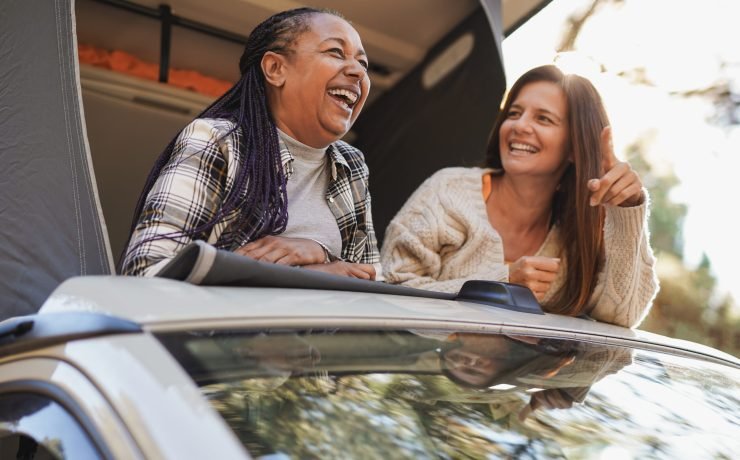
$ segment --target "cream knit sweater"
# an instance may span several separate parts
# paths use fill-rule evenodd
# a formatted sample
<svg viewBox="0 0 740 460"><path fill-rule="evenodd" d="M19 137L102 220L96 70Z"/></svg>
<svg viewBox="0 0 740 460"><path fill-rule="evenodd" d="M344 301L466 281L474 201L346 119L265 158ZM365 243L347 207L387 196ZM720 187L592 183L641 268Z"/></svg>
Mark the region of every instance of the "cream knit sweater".
<svg viewBox="0 0 740 460"><path fill-rule="evenodd" d="M482 175L491 171L478 168L447 168L438 172L428 179L417 189L390 223L386 233L381 255L386 282L445 292L457 292L465 281L473 279L508 281L508 267L505 263L501 237L489 222L482 193ZM607 206L604 232L606 261L588 305L591 318L626 327L636 327L646 316L658 289L658 284L654 268L655 259L650 247L647 222L648 204L647 198L643 205L627 208ZM542 301L545 306L562 284L567 262L560 253L561 248L557 226L552 229L535 255L561 258L560 273Z"/></svg>

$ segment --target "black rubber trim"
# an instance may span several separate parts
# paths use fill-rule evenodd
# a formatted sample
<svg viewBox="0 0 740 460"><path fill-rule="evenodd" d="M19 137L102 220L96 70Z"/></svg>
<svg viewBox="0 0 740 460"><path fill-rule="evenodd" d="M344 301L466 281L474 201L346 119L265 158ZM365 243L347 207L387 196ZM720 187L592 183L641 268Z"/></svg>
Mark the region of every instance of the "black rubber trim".
<svg viewBox="0 0 740 460"><path fill-rule="evenodd" d="M160 49L159 82L167 83L168 81L170 63L172 30L172 17L171 8L167 5L161 4L159 9L161 20Z"/></svg>
<svg viewBox="0 0 740 460"><path fill-rule="evenodd" d="M205 243L197 241L185 246L156 276L186 281L193 271L208 271L197 284L212 286L233 286L331 290L396 295L447 300L467 301L505 309L528 313L543 314L541 307L529 289L525 287L501 282L473 280L465 283L459 293L447 293L388 284L381 282L357 279L294 267L262 262L228 251L206 247ZM199 262L207 258L198 256L205 251L217 251L209 266L198 266Z"/></svg>
<svg viewBox="0 0 740 460"><path fill-rule="evenodd" d="M455 299L455 294L437 292L341 276L294 267L262 262L224 250L218 250L212 264L207 267L196 267L199 252L206 250L204 243L196 241L189 244L184 248L164 267L160 270L157 276L171 279L184 280L188 278L191 272L197 268L201 270L206 269L207 273L199 285L215 286L273 287L349 291L411 296L451 300Z"/></svg>
<svg viewBox="0 0 740 460"><path fill-rule="evenodd" d="M39 314L10 318L0 323L0 357L85 338L127 333L138 333L143 332L141 326L134 322L113 316L96 313L81 312Z"/></svg>

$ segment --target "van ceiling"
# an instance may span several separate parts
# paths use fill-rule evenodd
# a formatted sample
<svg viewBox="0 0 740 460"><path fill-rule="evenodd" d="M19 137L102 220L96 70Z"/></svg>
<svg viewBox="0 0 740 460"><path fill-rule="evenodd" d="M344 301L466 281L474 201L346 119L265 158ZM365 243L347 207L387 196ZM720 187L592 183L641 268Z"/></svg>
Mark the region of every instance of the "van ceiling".
<svg viewBox="0 0 740 460"><path fill-rule="evenodd" d="M215 28L246 37L257 24L276 12L303 6L330 8L341 12L353 24L360 34L371 61L380 72L371 72L373 84L372 100L391 87L420 62L431 48L481 4L480 0L305 0L300 2L292 0L138 0L127 2L115 1L107 3L132 3L156 10L162 4L169 5L174 15L209 25ZM105 0L77 0L78 42L111 49L123 50L151 62L159 62L160 27L158 21L108 6ZM231 43L178 27L173 27L170 67L197 71L207 75L231 81L238 80L237 62L243 48L241 44ZM506 31L546 3L541 0L502 0L502 27Z"/></svg>

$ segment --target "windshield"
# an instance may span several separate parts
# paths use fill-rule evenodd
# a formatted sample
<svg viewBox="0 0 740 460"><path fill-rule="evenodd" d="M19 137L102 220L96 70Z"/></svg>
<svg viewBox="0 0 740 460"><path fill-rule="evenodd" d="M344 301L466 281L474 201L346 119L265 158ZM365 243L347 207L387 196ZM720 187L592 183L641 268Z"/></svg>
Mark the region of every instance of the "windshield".
<svg viewBox="0 0 740 460"><path fill-rule="evenodd" d="M160 340L176 357L254 457L277 458L594 458L732 458L740 449L740 375L736 369L686 358L589 343L531 337L439 331L315 331L220 332L159 335Z"/></svg>

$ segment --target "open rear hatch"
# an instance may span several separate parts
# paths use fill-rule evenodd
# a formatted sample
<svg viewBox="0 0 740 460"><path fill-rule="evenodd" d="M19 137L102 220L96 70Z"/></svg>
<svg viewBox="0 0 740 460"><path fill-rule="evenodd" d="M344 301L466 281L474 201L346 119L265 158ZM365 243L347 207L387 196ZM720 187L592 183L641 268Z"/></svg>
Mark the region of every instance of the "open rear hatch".
<svg viewBox="0 0 740 460"><path fill-rule="evenodd" d="M357 27L371 61L372 97L346 140L364 150L371 173L375 227L381 241L387 223L420 182L444 166L478 164L505 87L500 43L505 35L549 1L497 0L379 0L372 2L245 0L173 0L163 3L158 0L56 0L52 2L3 2L0 8L0 59L3 111L0 115L0 156L3 166L0 194L3 198L0 231L0 317L35 312L53 289L70 276L111 273L125 242L135 203L152 163L168 141L214 97L164 83L172 74L162 69L192 72L215 80L233 82L238 78L236 65L246 36L255 25L278 10L305 5L338 9ZM83 47L122 53L157 67L156 78L149 80L77 61Z"/></svg>

